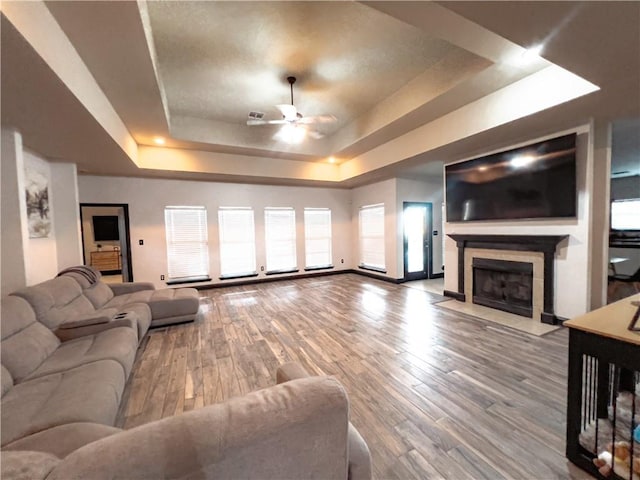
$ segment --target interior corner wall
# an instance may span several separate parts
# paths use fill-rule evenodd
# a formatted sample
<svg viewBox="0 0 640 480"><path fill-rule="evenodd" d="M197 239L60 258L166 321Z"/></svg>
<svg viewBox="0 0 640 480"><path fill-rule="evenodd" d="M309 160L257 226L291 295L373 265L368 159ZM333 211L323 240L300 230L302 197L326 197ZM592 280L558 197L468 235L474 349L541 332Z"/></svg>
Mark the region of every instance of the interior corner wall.
<svg viewBox="0 0 640 480"><path fill-rule="evenodd" d="M28 231L26 227L26 202L24 196L24 169L22 139L20 133L14 130L2 128L1 135L1 207L1 222L0 239L1 261L1 292L3 296L27 285L27 272L25 252L25 244L28 239Z"/></svg>
<svg viewBox="0 0 640 480"><path fill-rule="evenodd" d="M593 156L590 150L592 143L589 139L591 132L590 126L584 126L568 131L560 132L541 138L535 138L523 143L506 147L500 150L507 150L573 132L578 132L576 157L577 169L577 217L570 219L554 219L513 221L445 222L445 234L457 233L462 234L544 235L569 235L568 239L561 242L557 247L555 260L554 297L554 307L556 315L565 318L571 318L585 313L590 310L590 299L591 287L589 266L591 250L589 233L592 212L591 205L593 178ZM455 241L445 236L445 263L446 267L445 290L458 291L457 247Z"/></svg>
<svg viewBox="0 0 640 480"><path fill-rule="evenodd" d="M432 235L432 274L438 274L443 273L443 235L444 237L442 218L443 190L443 175L429 179L419 180L397 178L397 205L396 212L397 218L398 238L397 261L400 277L404 277L404 245L403 206L404 202L423 202L432 204L432 232L437 232L437 235Z"/></svg>
<svg viewBox="0 0 640 480"><path fill-rule="evenodd" d="M57 271L76 265L82 264L82 251L80 225L79 206L76 165L71 163L50 163L52 200L52 209L55 213L55 223L54 227L57 256Z"/></svg>
<svg viewBox="0 0 640 480"><path fill-rule="evenodd" d="M26 285L32 285L47 280L55 276L58 272L58 257L56 235L57 227L56 225L57 217L54 210L55 200L50 164L45 160L27 150L23 150L25 172L30 169L36 170L47 178L48 182L48 186L49 216L51 220L51 231L47 237L37 238L27 238L25 243L26 273ZM22 194L22 201L26 203L26 199ZM25 188L28 180L25 174Z"/></svg>
<svg viewBox="0 0 640 480"><path fill-rule="evenodd" d="M397 180L396 178L352 189L351 212L352 226L350 235L354 257L355 269L360 262L359 229L359 210L362 206L384 204L385 218L385 265L386 273L371 272L377 275L388 277L392 279L401 279L403 275L402 263L398 264L398 248L402 248L402 237L399 238L397 224Z"/></svg>
<svg viewBox="0 0 640 480"><path fill-rule="evenodd" d="M296 247L300 274L305 265L304 248L304 208L330 208L332 215L332 248L334 271L353 269L350 236L351 219L350 192L343 189L222 183L198 181L116 177L82 176L78 178L80 203L123 203L129 205L131 251L134 280L153 282L158 288L166 287L165 282L160 280L160 275L167 275L167 254L164 213L165 206L204 206L207 210L207 218L210 272L213 283L225 283L220 279L218 212L219 207L252 207L254 211L258 280L267 278L261 268L266 265L264 226L264 207L295 207L297 240ZM296 274L277 275L282 278ZM143 239L143 245L138 244Z"/></svg>

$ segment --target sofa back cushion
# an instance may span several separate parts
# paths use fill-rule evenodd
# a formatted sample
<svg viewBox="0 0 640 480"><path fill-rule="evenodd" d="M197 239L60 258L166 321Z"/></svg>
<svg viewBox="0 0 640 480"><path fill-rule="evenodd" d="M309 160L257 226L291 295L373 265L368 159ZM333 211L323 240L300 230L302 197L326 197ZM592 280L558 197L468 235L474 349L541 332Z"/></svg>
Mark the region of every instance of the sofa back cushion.
<svg viewBox="0 0 640 480"><path fill-rule="evenodd" d="M37 320L54 330L65 320L88 314L95 310L93 304L85 297L79 284L72 278L68 276L60 276L42 283L21 289L11 294L25 299L31 306L35 312Z"/></svg>
<svg viewBox="0 0 640 480"><path fill-rule="evenodd" d="M100 272L94 268L89 266L79 266L70 268L60 273L63 276L67 276L74 279L80 286L84 294L96 309L100 309L110 300L115 296L112 289L106 284L100 280L102 276Z"/></svg>
<svg viewBox="0 0 640 480"><path fill-rule="evenodd" d="M42 362L58 348L60 341L49 329L37 321L33 310L25 300L16 296L2 297L1 306L2 315L1 330L1 342L0 351L3 366L8 370L15 381L19 382L38 368Z"/></svg>
<svg viewBox="0 0 640 480"><path fill-rule="evenodd" d="M3 396L12 388L13 384L13 379L10 373L3 364L1 370L0 376L1 384L1 395Z"/></svg>
<svg viewBox="0 0 640 480"><path fill-rule="evenodd" d="M85 295L96 309L100 309L110 300L114 297L114 293L108 285L100 281L83 290L84 295Z"/></svg>

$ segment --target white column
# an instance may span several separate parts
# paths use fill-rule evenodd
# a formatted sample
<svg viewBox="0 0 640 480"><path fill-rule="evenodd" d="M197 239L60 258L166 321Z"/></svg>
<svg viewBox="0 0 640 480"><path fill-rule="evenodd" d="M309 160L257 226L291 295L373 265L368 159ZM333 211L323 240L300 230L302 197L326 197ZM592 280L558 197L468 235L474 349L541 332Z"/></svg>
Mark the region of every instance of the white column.
<svg viewBox="0 0 640 480"><path fill-rule="evenodd" d="M590 309L598 308L607 304L607 284L609 249L608 245L609 237L611 164L611 145L612 139L610 122L593 121L591 127L593 139L593 181L591 201L591 212L589 229L591 266L590 277Z"/></svg>
<svg viewBox="0 0 640 480"><path fill-rule="evenodd" d="M1 249L1 292L3 296L27 285L27 259L25 255L25 243L28 239L28 233L25 193L23 151L21 134L15 130L3 128L1 134L1 232L0 237Z"/></svg>
<svg viewBox="0 0 640 480"><path fill-rule="evenodd" d="M51 185L53 196L52 209L55 213L55 233L57 248L57 255L58 271L73 265L82 265L82 252L77 175L76 165L71 163L51 163Z"/></svg>

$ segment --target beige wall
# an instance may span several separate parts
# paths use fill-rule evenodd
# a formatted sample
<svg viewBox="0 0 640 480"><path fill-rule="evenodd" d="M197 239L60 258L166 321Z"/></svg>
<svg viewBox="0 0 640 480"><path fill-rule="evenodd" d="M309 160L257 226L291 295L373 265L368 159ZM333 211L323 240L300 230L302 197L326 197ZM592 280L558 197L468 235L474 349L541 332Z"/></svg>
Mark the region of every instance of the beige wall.
<svg viewBox="0 0 640 480"><path fill-rule="evenodd" d="M54 277L58 271L56 232L56 215L53 207L54 203L55 195L51 179L51 170L48 162L36 155L26 150L23 152L25 169L34 169L44 174L48 179L49 201L49 214L51 221L51 231L49 236L45 238L28 238L25 243L26 271L26 285L32 285Z"/></svg>
<svg viewBox="0 0 640 480"><path fill-rule="evenodd" d="M350 231L351 217L349 191L340 189L275 186L154 179L110 177L79 176L80 202L85 203L127 203L129 208L134 280L154 282L159 288L165 285L159 276L167 274L167 259L164 214L165 206L185 205L206 206L207 212L210 271L213 282L220 283L219 246L219 233L217 223L218 207L253 207L256 233L256 253L259 278L264 278L265 274L259 267L265 266L264 207L294 207L296 211L298 268L302 271L304 267L304 225L303 208L308 207L326 207L332 210L333 256L334 270L353 268ZM142 238L144 245L138 245Z"/></svg>

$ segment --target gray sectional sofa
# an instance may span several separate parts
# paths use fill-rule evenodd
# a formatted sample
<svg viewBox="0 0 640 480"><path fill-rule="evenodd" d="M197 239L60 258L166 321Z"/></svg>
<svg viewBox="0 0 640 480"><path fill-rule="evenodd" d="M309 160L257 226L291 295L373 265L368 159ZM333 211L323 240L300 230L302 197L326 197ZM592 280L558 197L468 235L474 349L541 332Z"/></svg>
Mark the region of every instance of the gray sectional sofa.
<svg viewBox="0 0 640 480"><path fill-rule="evenodd" d="M138 345L151 324L188 319L187 299L194 297L188 290L171 293L144 288L144 283L112 288L99 281L87 281L79 270L22 290L2 299L1 310L1 479L74 479L239 478L338 478L369 479L371 474L369 453L365 443L349 424L347 395L336 379L326 377L302 378L300 371L287 366L278 373L279 380L285 383L219 404L124 431L113 426L127 379L131 371Z"/></svg>

